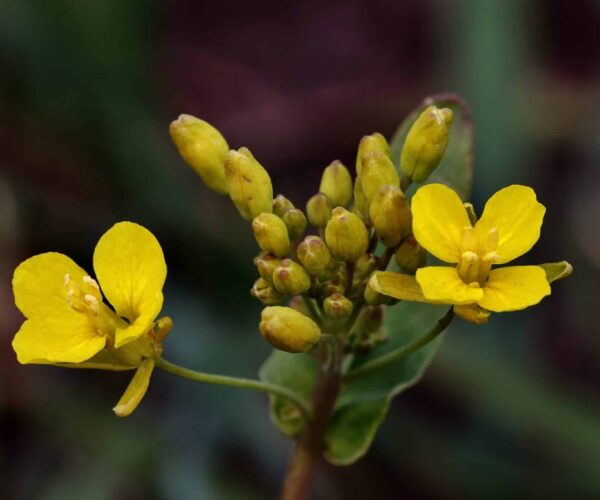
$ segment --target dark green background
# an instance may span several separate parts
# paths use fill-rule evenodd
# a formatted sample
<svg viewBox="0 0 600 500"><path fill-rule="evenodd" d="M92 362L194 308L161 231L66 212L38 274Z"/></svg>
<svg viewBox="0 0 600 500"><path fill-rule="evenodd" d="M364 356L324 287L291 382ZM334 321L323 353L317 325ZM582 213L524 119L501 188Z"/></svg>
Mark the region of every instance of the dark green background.
<svg viewBox="0 0 600 500"><path fill-rule="evenodd" d="M168 123L183 111L206 119L219 128L234 147L248 146L271 173L276 192L283 192L300 206L317 190L320 170L336 157L352 167L359 138L376 130L390 136L403 117L427 94L456 90L472 105L476 132L474 203L478 209L496 189L511 183L530 184L548 209L540 243L521 261L531 263L568 259L576 266L574 276L553 286L553 294L535 309L495 316L485 328L454 324L423 382L395 400L368 456L349 468L322 467L317 482L314 499L394 498L586 498L600 496L600 333L597 320L600 290L599 182L600 142L600 9L597 1L460 0L339 2L310 0L295 3L110 0L6 0L0 4L0 446L0 497L12 499L274 499L292 446L269 424L266 397L225 388L195 385L163 373L154 374L148 396L133 416L120 421L110 411L128 382L128 374L17 365L10 342L22 319L13 304L10 280L14 267L29 255L50 250L65 252L90 271L94 242L117 220L134 220L148 227L161 240L169 267L164 311L175 319L175 329L166 344L166 358L194 368L253 377L270 350L257 331L260 306L247 294L256 273L250 261L256 250L248 224L240 219L228 200L209 191L178 156L168 137Z"/></svg>

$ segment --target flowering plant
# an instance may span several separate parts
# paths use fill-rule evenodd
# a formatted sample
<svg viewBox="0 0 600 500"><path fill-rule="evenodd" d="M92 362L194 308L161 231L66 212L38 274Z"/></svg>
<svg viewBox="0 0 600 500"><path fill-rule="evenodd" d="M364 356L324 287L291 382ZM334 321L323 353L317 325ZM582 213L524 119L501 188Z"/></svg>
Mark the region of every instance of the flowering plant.
<svg viewBox="0 0 600 500"><path fill-rule="evenodd" d="M335 465L352 464L368 450L393 398L419 380L442 342L444 332L455 316L472 323L485 324L493 314L533 307L551 292L550 283L571 273L569 263L498 267L526 253L538 240L545 210L530 187L511 185L491 195L479 220L472 205L466 201L472 176L472 124L467 106L455 95L441 95L426 99L403 123L390 143L379 133L363 136L358 148L355 176L337 159L324 169L319 189L302 210L281 194L274 197L269 173L246 147L233 151L218 130L203 120L183 114L170 125L171 136L183 158L215 193L228 195L242 217L248 220L260 251L254 261L259 275L250 293L265 306L257 329L276 348L261 368L259 381L193 371L162 359L162 344L174 325L169 317L159 317L167 268L160 244L148 230L132 222L117 223L101 237L94 252L95 279L64 254L45 253L26 260L14 271L13 286L16 304L26 318L12 342L20 363L42 363L69 367L136 371L114 411L119 417L129 416L141 402L155 367L191 380L261 391L269 394L271 417L278 430L297 441L281 498L294 499L307 497L316 462L322 456ZM430 256L450 265L427 264Z"/></svg>

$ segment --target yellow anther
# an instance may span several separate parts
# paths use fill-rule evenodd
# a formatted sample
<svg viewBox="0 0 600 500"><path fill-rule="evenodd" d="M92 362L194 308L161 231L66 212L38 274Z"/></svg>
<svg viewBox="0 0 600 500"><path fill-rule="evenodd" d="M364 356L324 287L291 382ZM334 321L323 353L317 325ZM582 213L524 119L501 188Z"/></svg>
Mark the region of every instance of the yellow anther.
<svg viewBox="0 0 600 500"><path fill-rule="evenodd" d="M85 284L99 291L100 290L99 287L98 283L92 278L88 275L85 275L82 280L84 284Z"/></svg>
<svg viewBox="0 0 600 500"><path fill-rule="evenodd" d="M496 228L493 228L488 231L487 240L484 245L485 251L489 252L493 252L497 249L499 242L499 236L498 232Z"/></svg>
<svg viewBox="0 0 600 500"><path fill-rule="evenodd" d="M478 276L480 267L480 261L479 256L475 253L471 251L466 251L462 253L460 261L458 265L458 273L463 282L469 284L477 281Z"/></svg>
<svg viewBox="0 0 600 500"><path fill-rule="evenodd" d="M87 307L87 309L95 315L97 315L99 311L99 304L97 298L90 294L85 294L83 298L84 301Z"/></svg>
<svg viewBox="0 0 600 500"><path fill-rule="evenodd" d="M476 248L476 240L474 232L474 228L470 226L464 226L462 229L462 239L461 244L463 251L473 253Z"/></svg>

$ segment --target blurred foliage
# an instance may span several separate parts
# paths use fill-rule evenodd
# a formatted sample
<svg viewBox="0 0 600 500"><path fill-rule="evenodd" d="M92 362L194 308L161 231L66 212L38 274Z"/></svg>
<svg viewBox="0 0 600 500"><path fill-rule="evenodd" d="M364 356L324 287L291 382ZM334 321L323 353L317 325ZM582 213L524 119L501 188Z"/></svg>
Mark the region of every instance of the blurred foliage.
<svg viewBox="0 0 600 500"><path fill-rule="evenodd" d="M151 229L163 244L169 266L165 312L175 318L175 329L166 344L166 357L194 368L253 377L270 350L257 333L259 307L246 293L255 277L250 258L255 253L250 230L226 199L209 192L177 155L168 138L167 124L182 111L202 116L222 130L232 146L248 145L271 172L277 190L296 193L295 203L300 206L317 190L319 171L337 156L351 166L360 136L378 130L389 136L425 94L455 90L470 104L475 125L474 200L476 207L500 186L510 183L532 184L548 210L541 240L530 261L548 262L565 258L575 265L573 278L556 286L552 297L528 312L495 317L489 325L478 330L455 323L421 384L396 399L369 455L350 468L322 468L314 498L432 498L535 498L597 497L600 456L600 332L595 314L600 283L600 244L595 217L600 205L598 103L600 99L600 11L597 1L479 0L267 3L145 2L138 0L44 1L4 0L0 8L0 312L4 320L0 329L0 498L180 499L193 498L254 499L275 497L291 445L270 426L266 398L222 388L198 386L157 372L143 405L130 419L118 420L109 412L127 383L127 375L17 365L9 343L21 320L11 301L10 278L16 263L34 253L49 250L66 252L89 270L92 244L116 220L134 219Z"/></svg>

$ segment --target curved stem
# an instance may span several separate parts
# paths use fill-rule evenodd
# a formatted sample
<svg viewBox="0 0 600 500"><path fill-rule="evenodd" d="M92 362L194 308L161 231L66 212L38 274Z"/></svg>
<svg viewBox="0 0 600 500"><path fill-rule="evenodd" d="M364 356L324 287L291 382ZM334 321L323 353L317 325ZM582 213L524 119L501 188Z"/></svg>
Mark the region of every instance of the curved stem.
<svg viewBox="0 0 600 500"><path fill-rule="evenodd" d="M294 404L301 412L306 420L309 421L311 417L311 411L308 405L294 392L282 386L264 382L258 380L219 375L201 372L196 371L182 367L167 361L160 357L156 362L156 367L173 374L193 381L227 386L236 388L253 390L285 398Z"/></svg>
<svg viewBox="0 0 600 500"><path fill-rule="evenodd" d="M347 373L343 378L344 382L352 381L399 360L423 347L440 335L448 326L452 320L454 316L453 308L451 307L443 318L441 318L431 330L421 337L406 345L364 364L358 368Z"/></svg>

